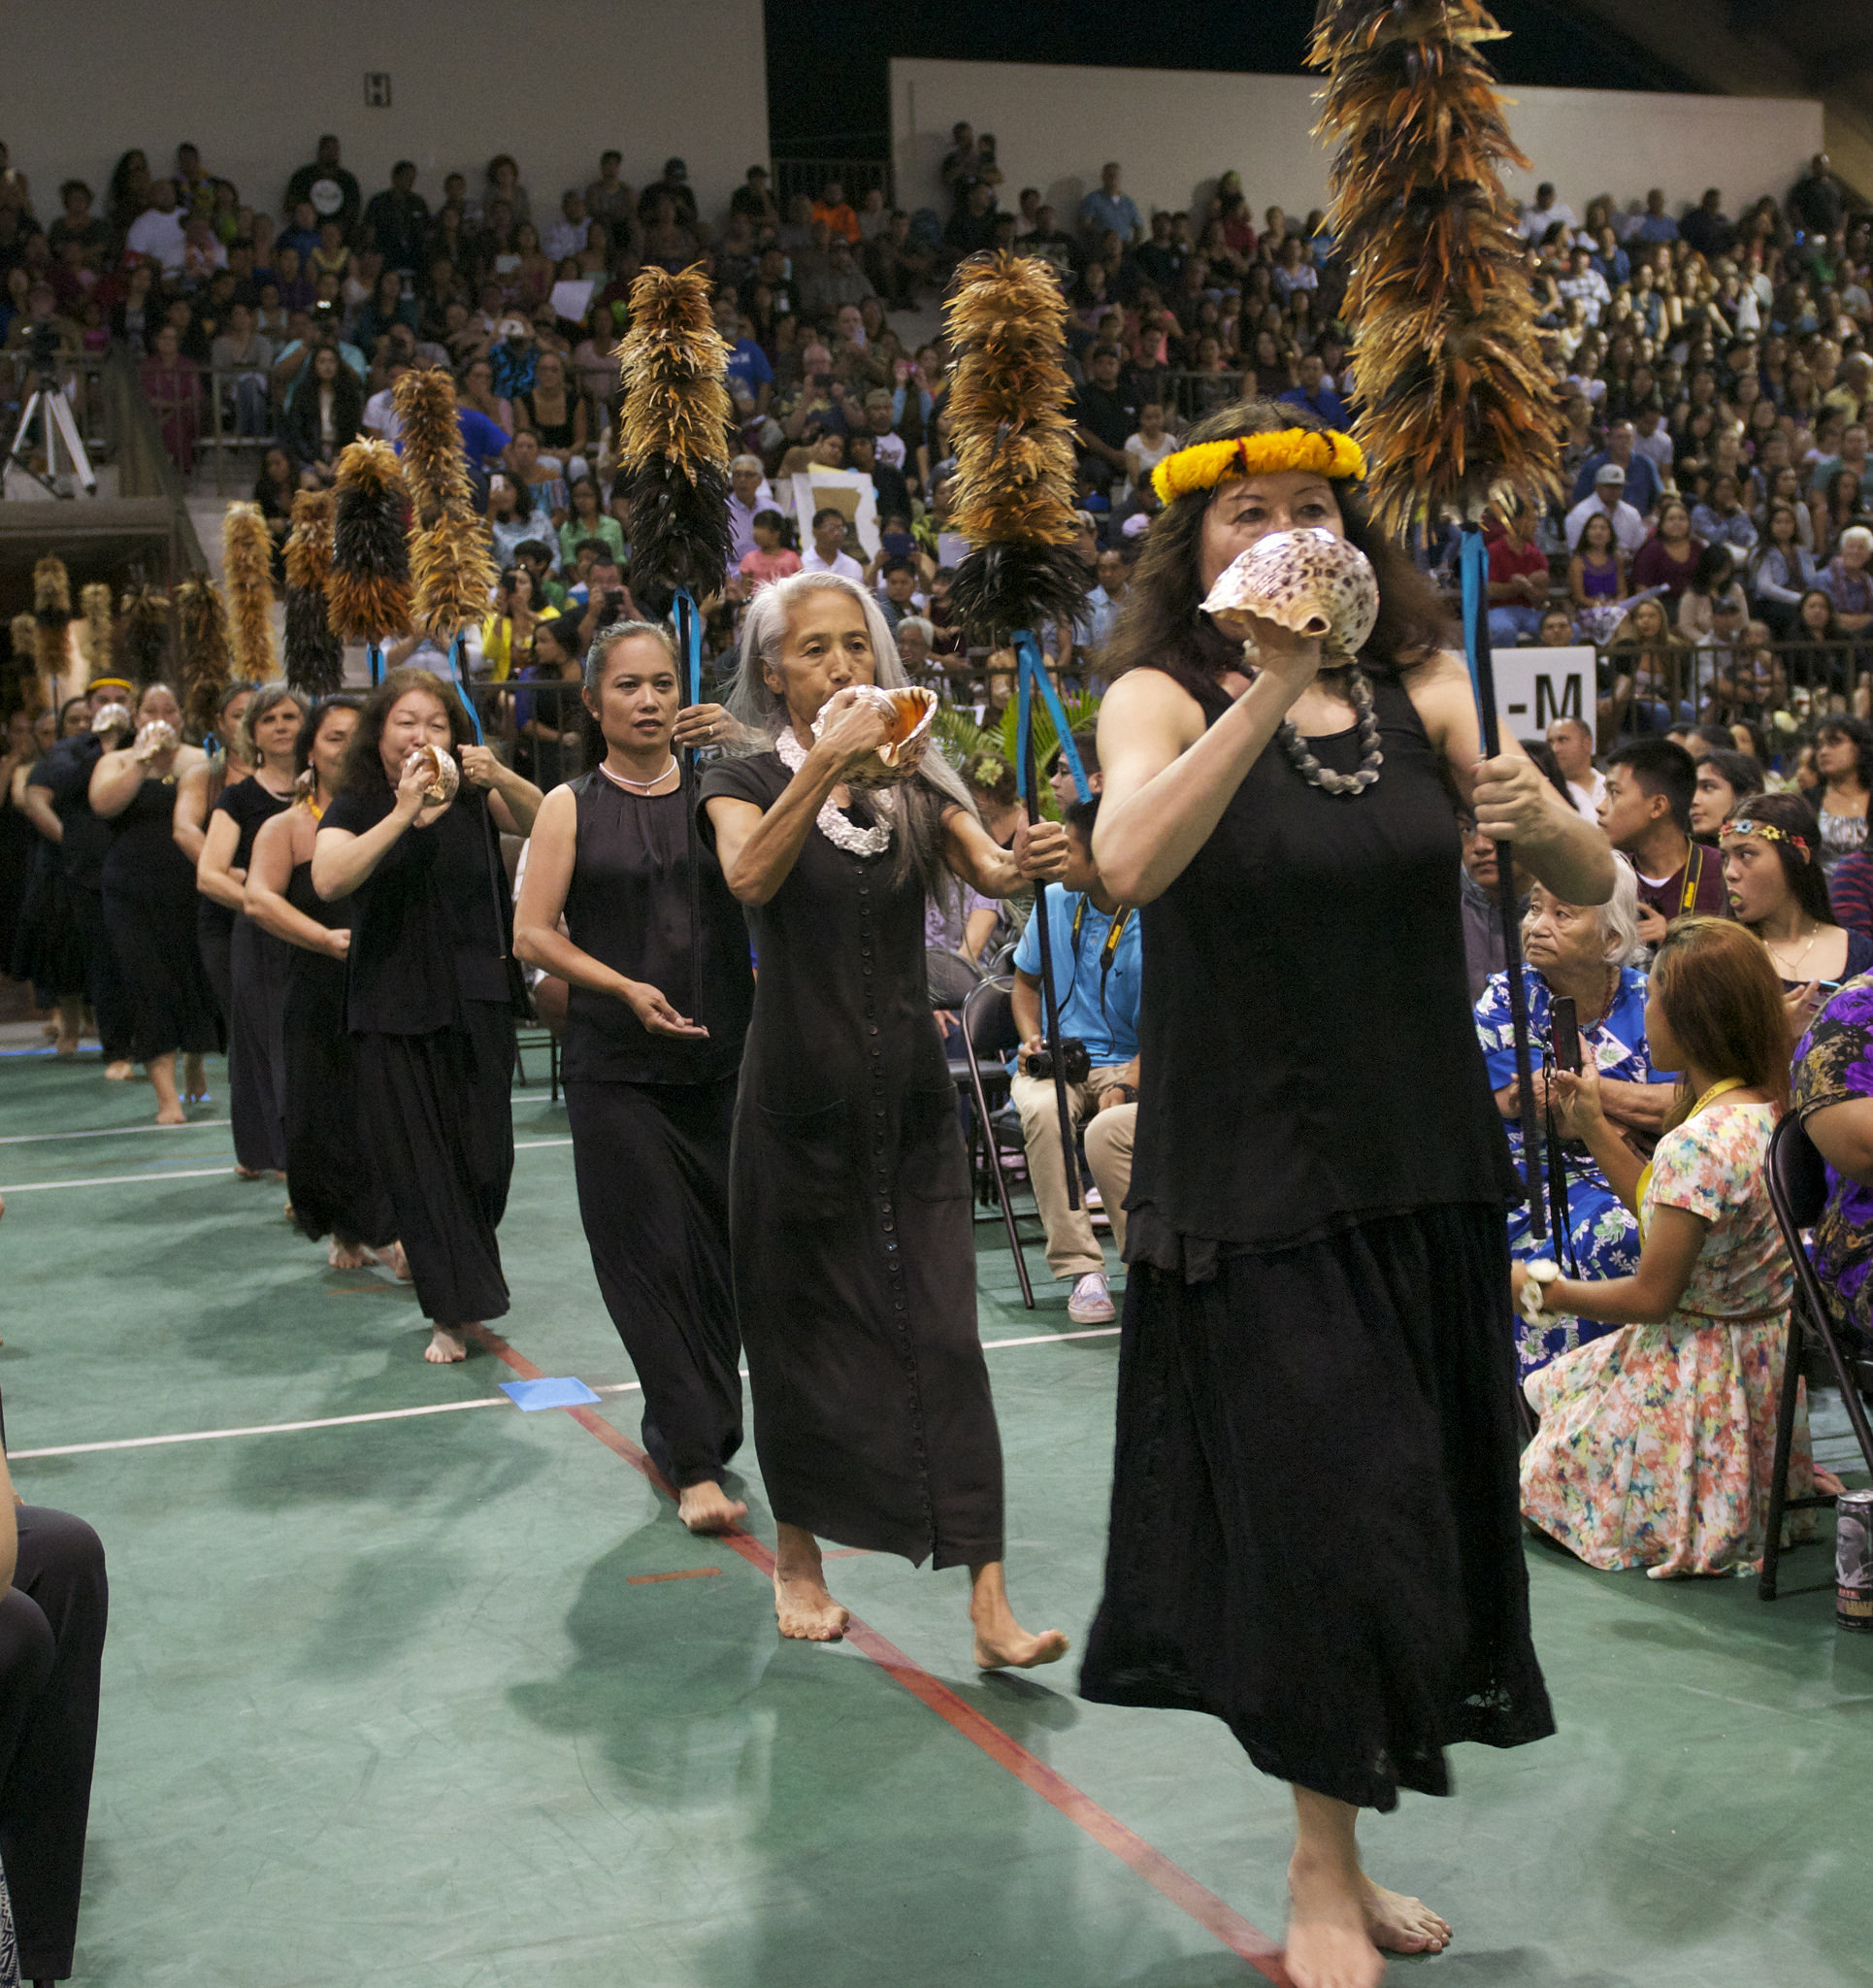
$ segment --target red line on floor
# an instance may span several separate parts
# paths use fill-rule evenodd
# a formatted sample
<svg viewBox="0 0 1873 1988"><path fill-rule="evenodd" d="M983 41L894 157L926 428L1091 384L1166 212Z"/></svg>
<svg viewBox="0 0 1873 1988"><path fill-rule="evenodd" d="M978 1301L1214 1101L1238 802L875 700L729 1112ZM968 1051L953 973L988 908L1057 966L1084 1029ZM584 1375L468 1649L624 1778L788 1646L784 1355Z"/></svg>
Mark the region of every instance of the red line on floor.
<svg viewBox="0 0 1873 1988"><path fill-rule="evenodd" d="M627 1576L627 1584L649 1584L718 1575L723 1572L719 1567L705 1567L632 1576Z"/></svg>
<svg viewBox="0 0 1873 1988"><path fill-rule="evenodd" d="M1118 1819L1001 1729L948 1686L855 1615L848 1622L844 1639L954 1729L1132 1870L1278 1988L1291 1988L1280 1946ZM562 1409L673 1501L676 1496L645 1453L589 1406ZM470 1337L525 1379L544 1378L542 1371L485 1326L469 1327ZM753 1536L732 1529L715 1538L770 1578L775 1564L771 1550Z"/></svg>

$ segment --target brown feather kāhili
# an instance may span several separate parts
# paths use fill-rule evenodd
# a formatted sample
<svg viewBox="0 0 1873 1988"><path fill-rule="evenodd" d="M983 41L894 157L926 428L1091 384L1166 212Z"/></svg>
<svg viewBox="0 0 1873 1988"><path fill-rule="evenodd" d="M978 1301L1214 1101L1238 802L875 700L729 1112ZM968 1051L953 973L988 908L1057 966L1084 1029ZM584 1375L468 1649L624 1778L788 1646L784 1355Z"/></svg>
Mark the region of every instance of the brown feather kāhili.
<svg viewBox="0 0 1873 1988"><path fill-rule="evenodd" d="M946 311L952 359L949 407L958 472L951 524L973 544L952 580L951 602L966 627L988 638L1070 618L1082 608L1088 582L1072 548L1077 536L1073 506L1075 468L1069 380L1062 363L1067 306L1050 265L1003 251L973 257L963 265Z"/></svg>
<svg viewBox="0 0 1873 1988"><path fill-rule="evenodd" d="M38 667L38 624L34 613L22 611L14 616L11 623L11 656L7 673L10 682L5 702L10 707L16 705L35 716L47 707L47 690Z"/></svg>
<svg viewBox="0 0 1873 1988"><path fill-rule="evenodd" d="M34 609L37 625L36 668L54 687L68 661L67 629L73 616L69 575L64 562L53 553L41 557L34 566ZM49 695L56 693L49 685Z"/></svg>
<svg viewBox="0 0 1873 1988"><path fill-rule="evenodd" d="M81 588L80 603L83 620L81 644L88 673L93 678L111 673L114 625L113 596L110 586L103 582L91 582Z"/></svg>
<svg viewBox="0 0 1873 1988"><path fill-rule="evenodd" d="M411 537L411 555L413 583L412 619L415 625L445 644L466 628L479 623L487 613L490 594L499 577L487 529L476 516L444 514Z"/></svg>
<svg viewBox="0 0 1873 1988"><path fill-rule="evenodd" d="M634 281L630 299L631 326L616 351L624 389L619 452L630 519L632 591L656 613L675 587L684 586L698 599L720 590L731 546L727 511L731 404L725 382L729 348L714 326L708 281L699 268L675 274L650 266Z"/></svg>
<svg viewBox="0 0 1873 1988"><path fill-rule="evenodd" d="M331 570L336 503L330 491L301 491L295 495L284 551L284 664L287 678L294 685L316 697L335 694L343 685L343 646L331 629L326 585Z"/></svg>
<svg viewBox="0 0 1873 1988"><path fill-rule="evenodd" d="M326 585L331 627L343 642L378 643L408 631L411 613L411 580L406 529L408 495L395 450L386 443L359 440L341 451L335 480L336 503L332 567Z"/></svg>
<svg viewBox="0 0 1873 1988"><path fill-rule="evenodd" d="M232 502L223 516L223 586L228 606L233 667L236 678L262 683L279 675L271 615L273 542L266 520L255 502Z"/></svg>
<svg viewBox="0 0 1873 1988"><path fill-rule="evenodd" d="M1354 327L1356 433L1368 458L1367 487L1378 522L1398 530L1421 506L1452 506L1474 520L1494 486L1506 484L1536 500L1560 484L1555 391L1538 348L1533 297L1498 169L1528 164L1510 138L1493 73L1476 47L1504 33L1477 0L1328 0L1321 9L1308 59L1330 73L1316 134L1336 144L1329 225L1351 273L1345 308Z"/></svg>
<svg viewBox="0 0 1873 1988"><path fill-rule="evenodd" d="M228 615L220 590L206 577L197 576L180 584L176 594L183 683L184 725L196 738L206 738L214 729L227 685L234 680Z"/></svg>
<svg viewBox="0 0 1873 1988"><path fill-rule="evenodd" d="M170 636L170 602L167 594L146 583L124 593L120 604L123 619L122 673L139 686L161 679L165 674Z"/></svg>
<svg viewBox="0 0 1873 1988"><path fill-rule="evenodd" d="M403 471L417 524L432 521L437 513L466 516L472 509L473 489L457 416L457 399L452 377L443 368L413 368L403 375L393 387L393 400L400 421Z"/></svg>

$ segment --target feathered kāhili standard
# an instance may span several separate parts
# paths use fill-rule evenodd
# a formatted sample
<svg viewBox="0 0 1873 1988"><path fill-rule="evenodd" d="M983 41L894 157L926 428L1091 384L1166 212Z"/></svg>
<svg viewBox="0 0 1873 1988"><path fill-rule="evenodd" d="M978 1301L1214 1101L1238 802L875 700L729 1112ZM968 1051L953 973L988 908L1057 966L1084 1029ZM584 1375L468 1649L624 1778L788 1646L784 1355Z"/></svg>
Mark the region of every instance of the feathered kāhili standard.
<svg viewBox="0 0 1873 1988"><path fill-rule="evenodd" d="M416 626L446 644L467 627L478 624L488 612L488 601L498 577L487 529L476 516L444 514L411 536L411 556L413 580L412 618Z"/></svg>
<svg viewBox="0 0 1873 1988"><path fill-rule="evenodd" d="M46 687L38 666L38 622L33 613L23 611L13 617L11 625L11 654L8 671L10 680L7 704L19 706L35 716L48 706Z"/></svg>
<svg viewBox="0 0 1873 1988"><path fill-rule="evenodd" d="M424 368L406 371L393 388L393 401L400 419L403 472L418 525L430 522L437 514L467 515L472 510L473 489L457 417L457 400L452 377L444 370Z"/></svg>
<svg viewBox="0 0 1873 1988"><path fill-rule="evenodd" d="M211 580L196 576L179 585L176 595L184 689L182 699L186 728L196 738L207 738L214 727L223 696L233 677L229 621L221 592Z"/></svg>
<svg viewBox="0 0 1873 1988"><path fill-rule="evenodd" d="M354 441L340 455L335 482L336 504L332 566L326 584L331 628L344 642L375 643L409 630L411 613L411 578L406 527L408 495L395 450L384 442Z"/></svg>
<svg viewBox="0 0 1873 1988"><path fill-rule="evenodd" d="M955 572L950 602L966 627L987 640L1002 640L1014 630L1071 620L1083 608L1088 580L1074 551L1074 457L1069 381L1061 363L1067 305L1049 264L1001 251L965 262L946 313L953 360L949 406L958 471L952 524L973 547Z"/></svg>
<svg viewBox="0 0 1873 1988"><path fill-rule="evenodd" d="M69 574L64 562L52 553L38 559L34 569L34 610L37 626L36 666L41 676L49 679L49 695L56 694L54 686L68 664L67 629L73 617Z"/></svg>
<svg viewBox="0 0 1873 1988"><path fill-rule="evenodd" d="M300 491L293 500L290 528L284 548L284 663L289 681L316 698L336 693L343 684L343 646L330 626L326 586L331 571L336 500L329 491Z"/></svg>
<svg viewBox="0 0 1873 1988"><path fill-rule="evenodd" d="M1345 309L1354 325L1356 433L1371 464L1367 486L1378 522L1397 530L1423 503L1476 519L1493 487L1505 484L1536 501L1559 484L1559 432L1553 384L1539 356L1533 299L1498 168L1529 165L1509 135L1493 74L1476 46L1504 34L1477 0L1324 0L1310 51L1310 62L1331 72L1316 134L1336 144L1330 227L1351 271Z"/></svg>
<svg viewBox="0 0 1873 1988"><path fill-rule="evenodd" d="M83 624L81 634L81 645L88 673L92 677L109 674L111 668L114 622L113 598L109 584L91 581L81 589L80 602Z"/></svg>
<svg viewBox="0 0 1873 1988"><path fill-rule="evenodd" d="M170 602L166 593L146 584L127 591L120 602L124 624L122 647L122 673L139 686L161 679L165 673L170 634Z"/></svg>
<svg viewBox="0 0 1873 1988"><path fill-rule="evenodd" d="M631 327L617 350L624 392L619 448L630 521L632 590L657 613L678 585L698 598L720 591L728 562L728 436L732 411L725 381L729 348L714 327L708 282L699 270L674 274L653 267L644 269L631 287Z"/></svg>
<svg viewBox="0 0 1873 1988"><path fill-rule="evenodd" d="M223 519L223 584L228 605L233 665L237 678L264 683L280 674L271 616L273 598L273 540L258 504L238 501L229 505Z"/></svg>

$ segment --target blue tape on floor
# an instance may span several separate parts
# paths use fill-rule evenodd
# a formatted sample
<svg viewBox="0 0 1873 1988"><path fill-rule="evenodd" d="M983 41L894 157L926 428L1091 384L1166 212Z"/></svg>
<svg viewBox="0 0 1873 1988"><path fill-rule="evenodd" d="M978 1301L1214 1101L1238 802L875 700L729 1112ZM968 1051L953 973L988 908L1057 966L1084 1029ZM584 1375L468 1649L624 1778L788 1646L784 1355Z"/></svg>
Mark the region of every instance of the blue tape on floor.
<svg viewBox="0 0 1873 1988"><path fill-rule="evenodd" d="M502 1390L524 1411L590 1405L600 1402L599 1395L577 1378L569 1376L520 1380L500 1383Z"/></svg>

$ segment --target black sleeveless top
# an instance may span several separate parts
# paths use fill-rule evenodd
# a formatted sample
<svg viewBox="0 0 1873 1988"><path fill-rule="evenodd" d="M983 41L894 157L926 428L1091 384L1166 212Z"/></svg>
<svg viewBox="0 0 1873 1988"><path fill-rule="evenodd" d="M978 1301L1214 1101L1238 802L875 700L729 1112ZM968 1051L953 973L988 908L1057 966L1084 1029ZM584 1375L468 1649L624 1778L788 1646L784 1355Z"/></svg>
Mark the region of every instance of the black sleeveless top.
<svg viewBox="0 0 1873 1988"><path fill-rule="evenodd" d="M647 1033L626 1002L575 984L570 991L561 1064L566 1077L588 1080L692 1084L718 1081L738 1071L754 1000L749 939L740 906L729 891L713 849L705 836L695 835L701 941L701 988L692 962L688 819L695 796L689 784L658 797L634 795L596 768L570 783L576 800L576 853L563 911L574 944L632 979L656 986L676 1009L710 1031L706 1043L660 1037Z"/></svg>
<svg viewBox="0 0 1873 1988"><path fill-rule="evenodd" d="M1262 753L1191 865L1142 914L1141 1091L1131 1196L1130 1259L1200 1278L1221 1255L1292 1247L1384 1214L1459 1202L1502 1205L1519 1194L1500 1119L1491 1098L1467 992L1459 893L1460 837L1440 764L1407 693L1396 680L1372 681L1384 759L1379 781L1357 796L1332 796L1302 779L1276 740ZM1360 761L1357 730L1306 742L1324 767L1351 774ZM1230 707L1229 693L1213 685L1199 698L1211 724Z"/></svg>
<svg viewBox="0 0 1873 1988"><path fill-rule="evenodd" d="M102 865L113 841L112 825L91 812L88 801L88 783L104 748L101 737L90 733L56 743L29 771L28 784L46 787L64 832L55 856L62 875L71 885L94 891L101 889Z"/></svg>
<svg viewBox="0 0 1873 1988"><path fill-rule="evenodd" d="M283 798L271 793L255 776L251 776L224 788L214 805L213 812L224 813L234 820L239 832L239 840L230 866L244 870L249 865L254 839L260 827L270 818L284 812L291 804L290 795Z"/></svg>
<svg viewBox="0 0 1873 1988"><path fill-rule="evenodd" d="M293 865L284 897L291 907L315 922L329 929L348 929L351 924L351 900L347 898L328 902L319 898L312 882L312 864L309 860ZM295 952L311 950L295 946Z"/></svg>
<svg viewBox="0 0 1873 1988"><path fill-rule="evenodd" d="M105 889L125 895L178 904L191 912L196 894L194 866L174 840L173 823L177 779L146 776L128 806L107 823L113 836L99 874Z"/></svg>

